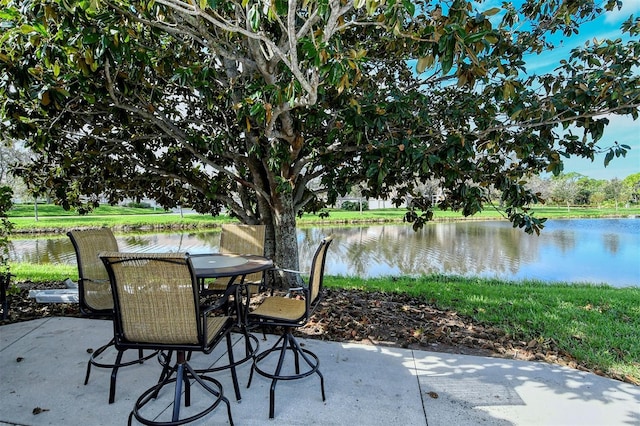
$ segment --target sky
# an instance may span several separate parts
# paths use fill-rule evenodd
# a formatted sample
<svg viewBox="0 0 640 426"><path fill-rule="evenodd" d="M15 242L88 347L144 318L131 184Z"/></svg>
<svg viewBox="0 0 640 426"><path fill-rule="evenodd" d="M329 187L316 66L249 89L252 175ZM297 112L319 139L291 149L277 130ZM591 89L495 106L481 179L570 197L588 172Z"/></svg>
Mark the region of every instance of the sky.
<svg viewBox="0 0 640 426"><path fill-rule="evenodd" d="M593 179L604 180L610 180L616 178L621 180L632 174L640 173L640 118L634 121L631 117L611 115L609 124L605 129L603 137L596 144L602 149L610 147L616 142L621 145L627 145L631 148L624 157L614 158L607 167L604 166L605 152L596 156L593 161L582 158L575 158L564 159L564 173L570 173L575 172ZM561 45L552 51L537 55L531 55L526 65L527 73L540 75L551 73L560 65L560 61L569 57L571 50L577 47L583 47L587 41L622 38L624 43L630 38L626 34L624 38L620 28L621 24L631 16L640 17L640 0L622 0L622 9L606 12L595 20L582 25L579 34L563 39ZM502 0L489 0L484 2L479 6L479 10L487 10L494 6L500 7ZM583 130L574 128L572 133L581 136ZM492 19L499 20L501 15L496 15ZM522 0L513 2L516 7ZM606 0L600 0L603 5Z"/></svg>
<svg viewBox="0 0 640 426"><path fill-rule="evenodd" d="M594 179L610 180L614 178L623 179L631 174L640 173L640 119L634 121L631 117L609 116L610 122L598 144L602 148L610 146L616 141L620 144L630 145L631 149L624 158L620 157L613 159L605 169L604 164L605 153L595 157L593 162L587 159L578 158L564 159L564 173L576 172ZM567 58L574 47L582 46L588 40L609 38L614 39L622 36L620 25L632 15L636 17L640 15L640 0L622 0L623 5L621 10L607 13L590 23L583 25L579 34L569 39L563 47L541 57L536 57L534 62L527 66L528 72L539 74L550 72L557 66L562 58Z"/></svg>

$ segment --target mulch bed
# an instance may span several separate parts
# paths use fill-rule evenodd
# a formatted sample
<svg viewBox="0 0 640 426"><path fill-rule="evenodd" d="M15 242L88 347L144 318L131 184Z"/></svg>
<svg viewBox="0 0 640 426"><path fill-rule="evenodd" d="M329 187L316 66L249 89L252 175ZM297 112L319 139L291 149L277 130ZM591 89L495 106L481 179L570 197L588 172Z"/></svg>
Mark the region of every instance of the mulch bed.
<svg viewBox="0 0 640 426"><path fill-rule="evenodd" d="M501 330L494 327L478 323L453 311L441 310L423 300L405 295L377 292L366 292L358 290L344 290L326 289L324 298L319 308L305 327L297 330L298 334L311 338L339 342L351 342L450 353L485 356L552 363L566 366L636 384L631 378L609 376L603 372L591 370L557 347L553 340L542 341L534 340L527 342L513 339ZM9 296L9 319L0 321L0 325L46 317L59 316L81 317L78 306L74 304L41 304L27 297L30 289L65 288L61 282L43 283L24 282L17 284L21 292Z"/></svg>

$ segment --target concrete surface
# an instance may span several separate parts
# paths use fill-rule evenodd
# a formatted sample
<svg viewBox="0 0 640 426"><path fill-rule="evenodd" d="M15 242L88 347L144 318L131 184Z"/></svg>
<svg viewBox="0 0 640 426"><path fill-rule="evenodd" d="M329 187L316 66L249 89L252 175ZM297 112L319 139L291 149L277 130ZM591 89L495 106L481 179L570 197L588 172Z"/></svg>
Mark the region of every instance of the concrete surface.
<svg viewBox="0 0 640 426"><path fill-rule="evenodd" d="M300 380L279 382L276 388L275 419L269 421L268 414L270 380L255 374L251 387L246 389L251 363L243 364L238 371L242 395L241 403L236 401L229 371L215 372L214 377L222 382L225 396L229 398L235 425L430 425L640 425L640 387L556 365L355 344L301 340L305 347L318 354L325 379L326 401L322 402L319 379L316 375ZM109 370L93 368L88 386L83 384L89 348L97 348L109 340L113 333L110 321L75 318L50 318L0 326L0 425L125 425L133 404L141 393L156 382L161 368L155 359L119 370L115 403L108 404ZM227 424L226 408L221 406L205 418L194 423L200 425ZM225 352L216 350L210 355L194 354L192 363L196 368L215 364ZM171 391L165 391L153 404L164 409L170 406L173 396ZM194 386L192 393L192 408L197 409L207 398ZM274 342L275 336L269 336L266 343L259 334L262 350Z"/></svg>

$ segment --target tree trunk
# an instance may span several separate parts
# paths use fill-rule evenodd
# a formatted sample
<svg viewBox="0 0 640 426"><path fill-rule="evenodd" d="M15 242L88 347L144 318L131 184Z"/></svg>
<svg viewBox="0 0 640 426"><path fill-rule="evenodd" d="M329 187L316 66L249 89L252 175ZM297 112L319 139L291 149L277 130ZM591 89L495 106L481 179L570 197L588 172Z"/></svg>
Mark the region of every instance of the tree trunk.
<svg viewBox="0 0 640 426"><path fill-rule="evenodd" d="M296 215L293 203L293 198L291 193L277 194L274 200L273 223L275 234L275 255L274 260L276 267L296 270L300 270L296 226ZM280 273L283 287L296 286L300 284L300 277L289 274Z"/></svg>

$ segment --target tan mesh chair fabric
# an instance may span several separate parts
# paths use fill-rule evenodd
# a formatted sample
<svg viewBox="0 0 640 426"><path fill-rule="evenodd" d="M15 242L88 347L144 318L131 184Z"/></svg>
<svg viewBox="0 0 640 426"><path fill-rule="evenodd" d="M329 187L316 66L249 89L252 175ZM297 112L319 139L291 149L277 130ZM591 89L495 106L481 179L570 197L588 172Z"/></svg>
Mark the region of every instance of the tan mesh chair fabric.
<svg viewBox="0 0 640 426"><path fill-rule="evenodd" d="M208 345L215 340L218 335L225 328L228 317L226 316L209 315L206 317L207 345Z"/></svg>
<svg viewBox="0 0 640 426"><path fill-rule="evenodd" d="M247 254L264 256L265 234L266 229L265 225L222 224L220 243L220 252L224 254ZM262 282L262 272L246 275L244 283L257 285L251 287L251 293L255 293L257 290L256 286ZM208 285L208 289L215 290L225 290L229 282L229 278L222 277L217 279Z"/></svg>
<svg viewBox="0 0 640 426"><path fill-rule="evenodd" d="M112 269L123 335L128 340L134 342L172 344L198 344L200 327L198 323L197 308L197 286L185 254L102 253L102 257L109 261Z"/></svg>
<svg viewBox="0 0 640 426"><path fill-rule="evenodd" d="M334 236L330 236L324 239L324 243L320 246L318 251L314 256L311 274L309 278L310 300L312 304L317 298L321 289L322 281L324 273L324 265L328 248Z"/></svg>
<svg viewBox="0 0 640 426"><path fill-rule="evenodd" d="M105 311L113 309L113 300L110 287L108 274L105 267L98 254L103 251L118 251L118 244L111 230L107 228L102 229L70 231L68 235L73 242L76 253L80 284L80 288L83 292L83 302L90 311Z"/></svg>
<svg viewBox="0 0 640 426"><path fill-rule="evenodd" d="M262 317L272 318L278 320L296 321L305 316L306 310L306 304L305 300L273 296L271 297L267 297L252 313L252 315L258 315Z"/></svg>

